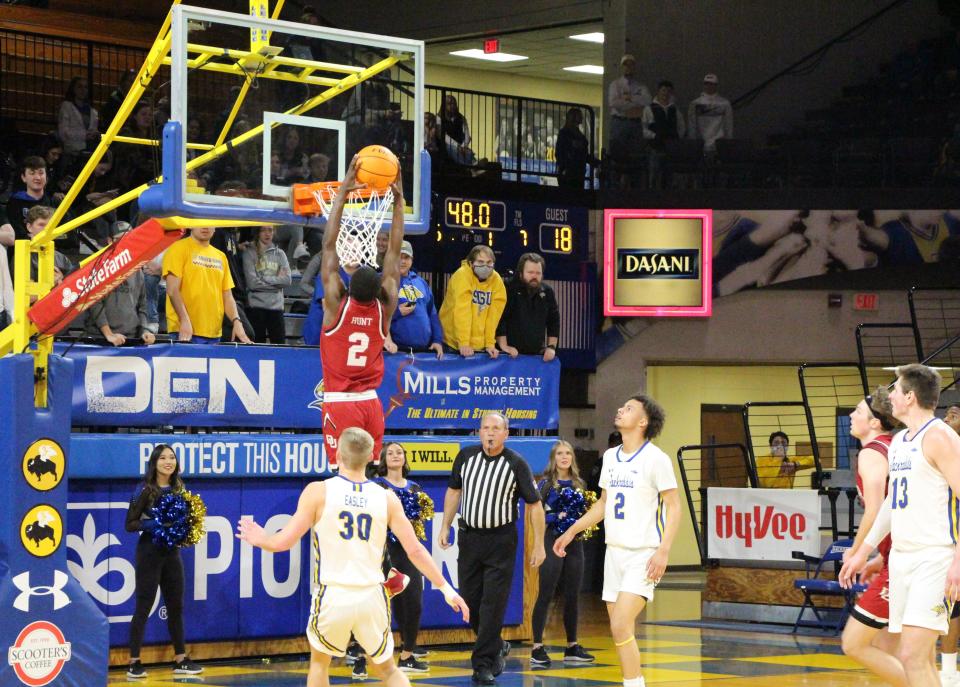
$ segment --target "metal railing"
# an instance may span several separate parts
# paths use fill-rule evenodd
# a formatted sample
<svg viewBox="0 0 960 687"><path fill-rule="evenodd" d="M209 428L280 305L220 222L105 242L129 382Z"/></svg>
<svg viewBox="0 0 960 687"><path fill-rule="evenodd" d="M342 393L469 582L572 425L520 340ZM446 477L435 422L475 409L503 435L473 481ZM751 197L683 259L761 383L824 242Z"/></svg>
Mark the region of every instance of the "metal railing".
<svg viewBox="0 0 960 687"><path fill-rule="evenodd" d="M922 359L928 351L939 347L956 333L960 331L960 289L933 289L914 287L908 293L908 301L912 326L915 331ZM951 356L947 358L950 364L960 364L960 360L955 360Z"/></svg>
<svg viewBox="0 0 960 687"><path fill-rule="evenodd" d="M710 487L757 487L758 482L755 467L751 461L745 445L737 443L725 443L721 444L706 444L681 446L677 453L677 457L686 496L692 526L702 561L706 559L706 536L703 528L709 520L705 511L706 503L706 490Z"/></svg>
<svg viewBox="0 0 960 687"><path fill-rule="evenodd" d="M807 407L803 401L773 401L769 402L748 402L743 405L743 419L749 455L759 479L762 472L757 466L758 454L766 458L769 451L769 435L777 431L784 432L789 436L798 456L811 455L814 460L813 484L815 488L820 486L822 467L814 438L810 435Z"/></svg>
<svg viewBox="0 0 960 687"><path fill-rule="evenodd" d="M147 50L93 41L55 38L33 33L1 30L0 39L0 118L14 122L25 133L44 134L56 129L58 109L71 78L83 75L91 86L90 101L99 110L120 82L125 71L140 68ZM447 96L455 97L471 131L474 163L486 160L485 168L502 170L503 178L521 182L554 185L558 177L556 165L556 141L570 108L579 109L583 117L581 130L587 138L589 159L595 158L599 148L598 111L589 105L427 85L424 95L424 111L438 116L442 143L445 133L441 105ZM399 108L403 138L412 142L413 127L423 127L425 123L412 121L413 77L399 68L392 78L372 79L371 84L386 85L392 108ZM216 121L225 103L229 82L198 81L196 90L191 92L191 113ZM594 188L595 169L591 165L583 180L586 188ZM166 97L162 86L154 90L158 101ZM280 90L277 99L299 95ZM346 94L334 103L342 109L347 99ZM451 162L446 168L454 172L459 165ZM443 162L445 145L438 151ZM361 113L367 105L361 101Z"/></svg>

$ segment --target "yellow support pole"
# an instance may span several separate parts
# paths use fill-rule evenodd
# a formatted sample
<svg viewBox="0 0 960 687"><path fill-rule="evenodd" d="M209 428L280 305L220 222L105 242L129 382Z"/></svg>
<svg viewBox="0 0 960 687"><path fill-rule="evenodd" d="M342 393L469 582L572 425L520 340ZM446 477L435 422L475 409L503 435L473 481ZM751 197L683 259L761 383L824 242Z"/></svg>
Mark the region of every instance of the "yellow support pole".
<svg viewBox="0 0 960 687"><path fill-rule="evenodd" d="M55 210L44 231L32 240L32 245L39 245L53 240L55 229L85 185L97 165L118 133L121 127L138 102L155 74L165 55L169 52L171 40L170 28L172 20L172 6L152 47L139 72L118 111L106 132L102 136L96 148L62 201ZM172 5L180 4L180 0L173 0Z"/></svg>
<svg viewBox="0 0 960 687"><path fill-rule="evenodd" d="M215 145L219 146L223 144L236 118L249 91L251 82L250 79L245 78L244 82L224 125L216 140ZM270 19L278 19L285 0L279 0L274 9ZM257 4L257 0L250 0L250 13L256 16L254 4ZM273 32L267 32L264 43L269 46L269 42ZM255 52L253 35L254 31L251 29L251 52ZM266 15L266 0L263 0L263 14ZM188 52L190 47L188 44Z"/></svg>
<svg viewBox="0 0 960 687"><path fill-rule="evenodd" d="M135 137L117 135L113 138L114 142L160 147L160 141L156 139L147 139ZM215 147L211 144L187 143L186 145L187 149L202 150L209 150Z"/></svg>

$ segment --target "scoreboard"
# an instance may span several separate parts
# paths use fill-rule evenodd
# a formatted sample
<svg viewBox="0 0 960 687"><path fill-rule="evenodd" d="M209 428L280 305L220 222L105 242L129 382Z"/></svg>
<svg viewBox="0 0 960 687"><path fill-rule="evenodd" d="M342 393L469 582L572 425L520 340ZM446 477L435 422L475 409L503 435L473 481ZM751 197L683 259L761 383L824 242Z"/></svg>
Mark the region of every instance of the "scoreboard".
<svg viewBox="0 0 960 687"><path fill-rule="evenodd" d="M512 268L522 253L537 252L548 258L548 266L578 264L589 260L589 221L587 207L555 203L506 200L478 197L465 197L441 195L435 208L433 240L434 248L442 252L445 267L457 266L473 246L482 243L490 246L497 257L498 269Z"/></svg>

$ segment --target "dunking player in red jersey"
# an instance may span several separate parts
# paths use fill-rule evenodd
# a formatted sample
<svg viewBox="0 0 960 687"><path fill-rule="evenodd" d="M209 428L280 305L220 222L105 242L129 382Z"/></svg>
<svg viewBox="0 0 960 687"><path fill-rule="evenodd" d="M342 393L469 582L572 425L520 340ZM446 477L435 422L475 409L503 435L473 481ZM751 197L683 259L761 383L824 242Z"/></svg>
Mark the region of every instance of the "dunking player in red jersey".
<svg viewBox="0 0 960 687"><path fill-rule="evenodd" d="M351 163L334 202L326 226L321 264L321 277L324 288L324 313L320 347L324 382L323 431L330 468L336 468L337 444L341 431L349 427L359 427L371 434L375 442L374 457L379 457L384 431L384 415L377 393L384 372L383 345L398 298L400 249L403 239L404 202L400 179L390 185L394 195L392 222L382 275L368 265L362 265L352 274L346 293L339 274L340 262L336 247L342 213L349 192L360 187L356 181L356 158Z"/></svg>
<svg viewBox="0 0 960 687"><path fill-rule="evenodd" d="M897 639L886 631L889 615L888 591L889 571L888 567L891 542L889 534L878 547L879 555L869 564L871 569L864 571L864 580L873 574L868 588L859 599L844 629L842 642L843 652L891 684L900 687L907 687L905 671L896 656ZM851 414L851 434L861 442L862 448L858 455L857 487L864 504L864 511L855 540L845 555L845 559L854 554L870 530L885 498L888 478L888 451L892 438L892 433L900 424L894 419L887 389L881 387L874 394L859 402Z"/></svg>

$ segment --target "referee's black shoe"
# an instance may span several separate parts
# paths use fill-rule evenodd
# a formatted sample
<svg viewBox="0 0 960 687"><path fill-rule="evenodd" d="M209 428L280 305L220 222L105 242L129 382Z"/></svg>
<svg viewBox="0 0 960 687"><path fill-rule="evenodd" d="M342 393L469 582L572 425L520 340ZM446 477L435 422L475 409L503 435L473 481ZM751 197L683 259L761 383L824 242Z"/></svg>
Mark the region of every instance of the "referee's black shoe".
<svg viewBox="0 0 960 687"><path fill-rule="evenodd" d="M504 658L508 656L511 650L512 646L510 642L506 640L503 640L502 647L500 652L500 656Z"/></svg>
<svg viewBox="0 0 960 687"><path fill-rule="evenodd" d="M487 668L479 668L473 672L472 678L473 682L483 685L495 685L495 678L492 672Z"/></svg>
<svg viewBox="0 0 960 687"><path fill-rule="evenodd" d="M505 660L502 655L495 658L494 665L491 672L494 677L496 677L503 673L505 666Z"/></svg>

